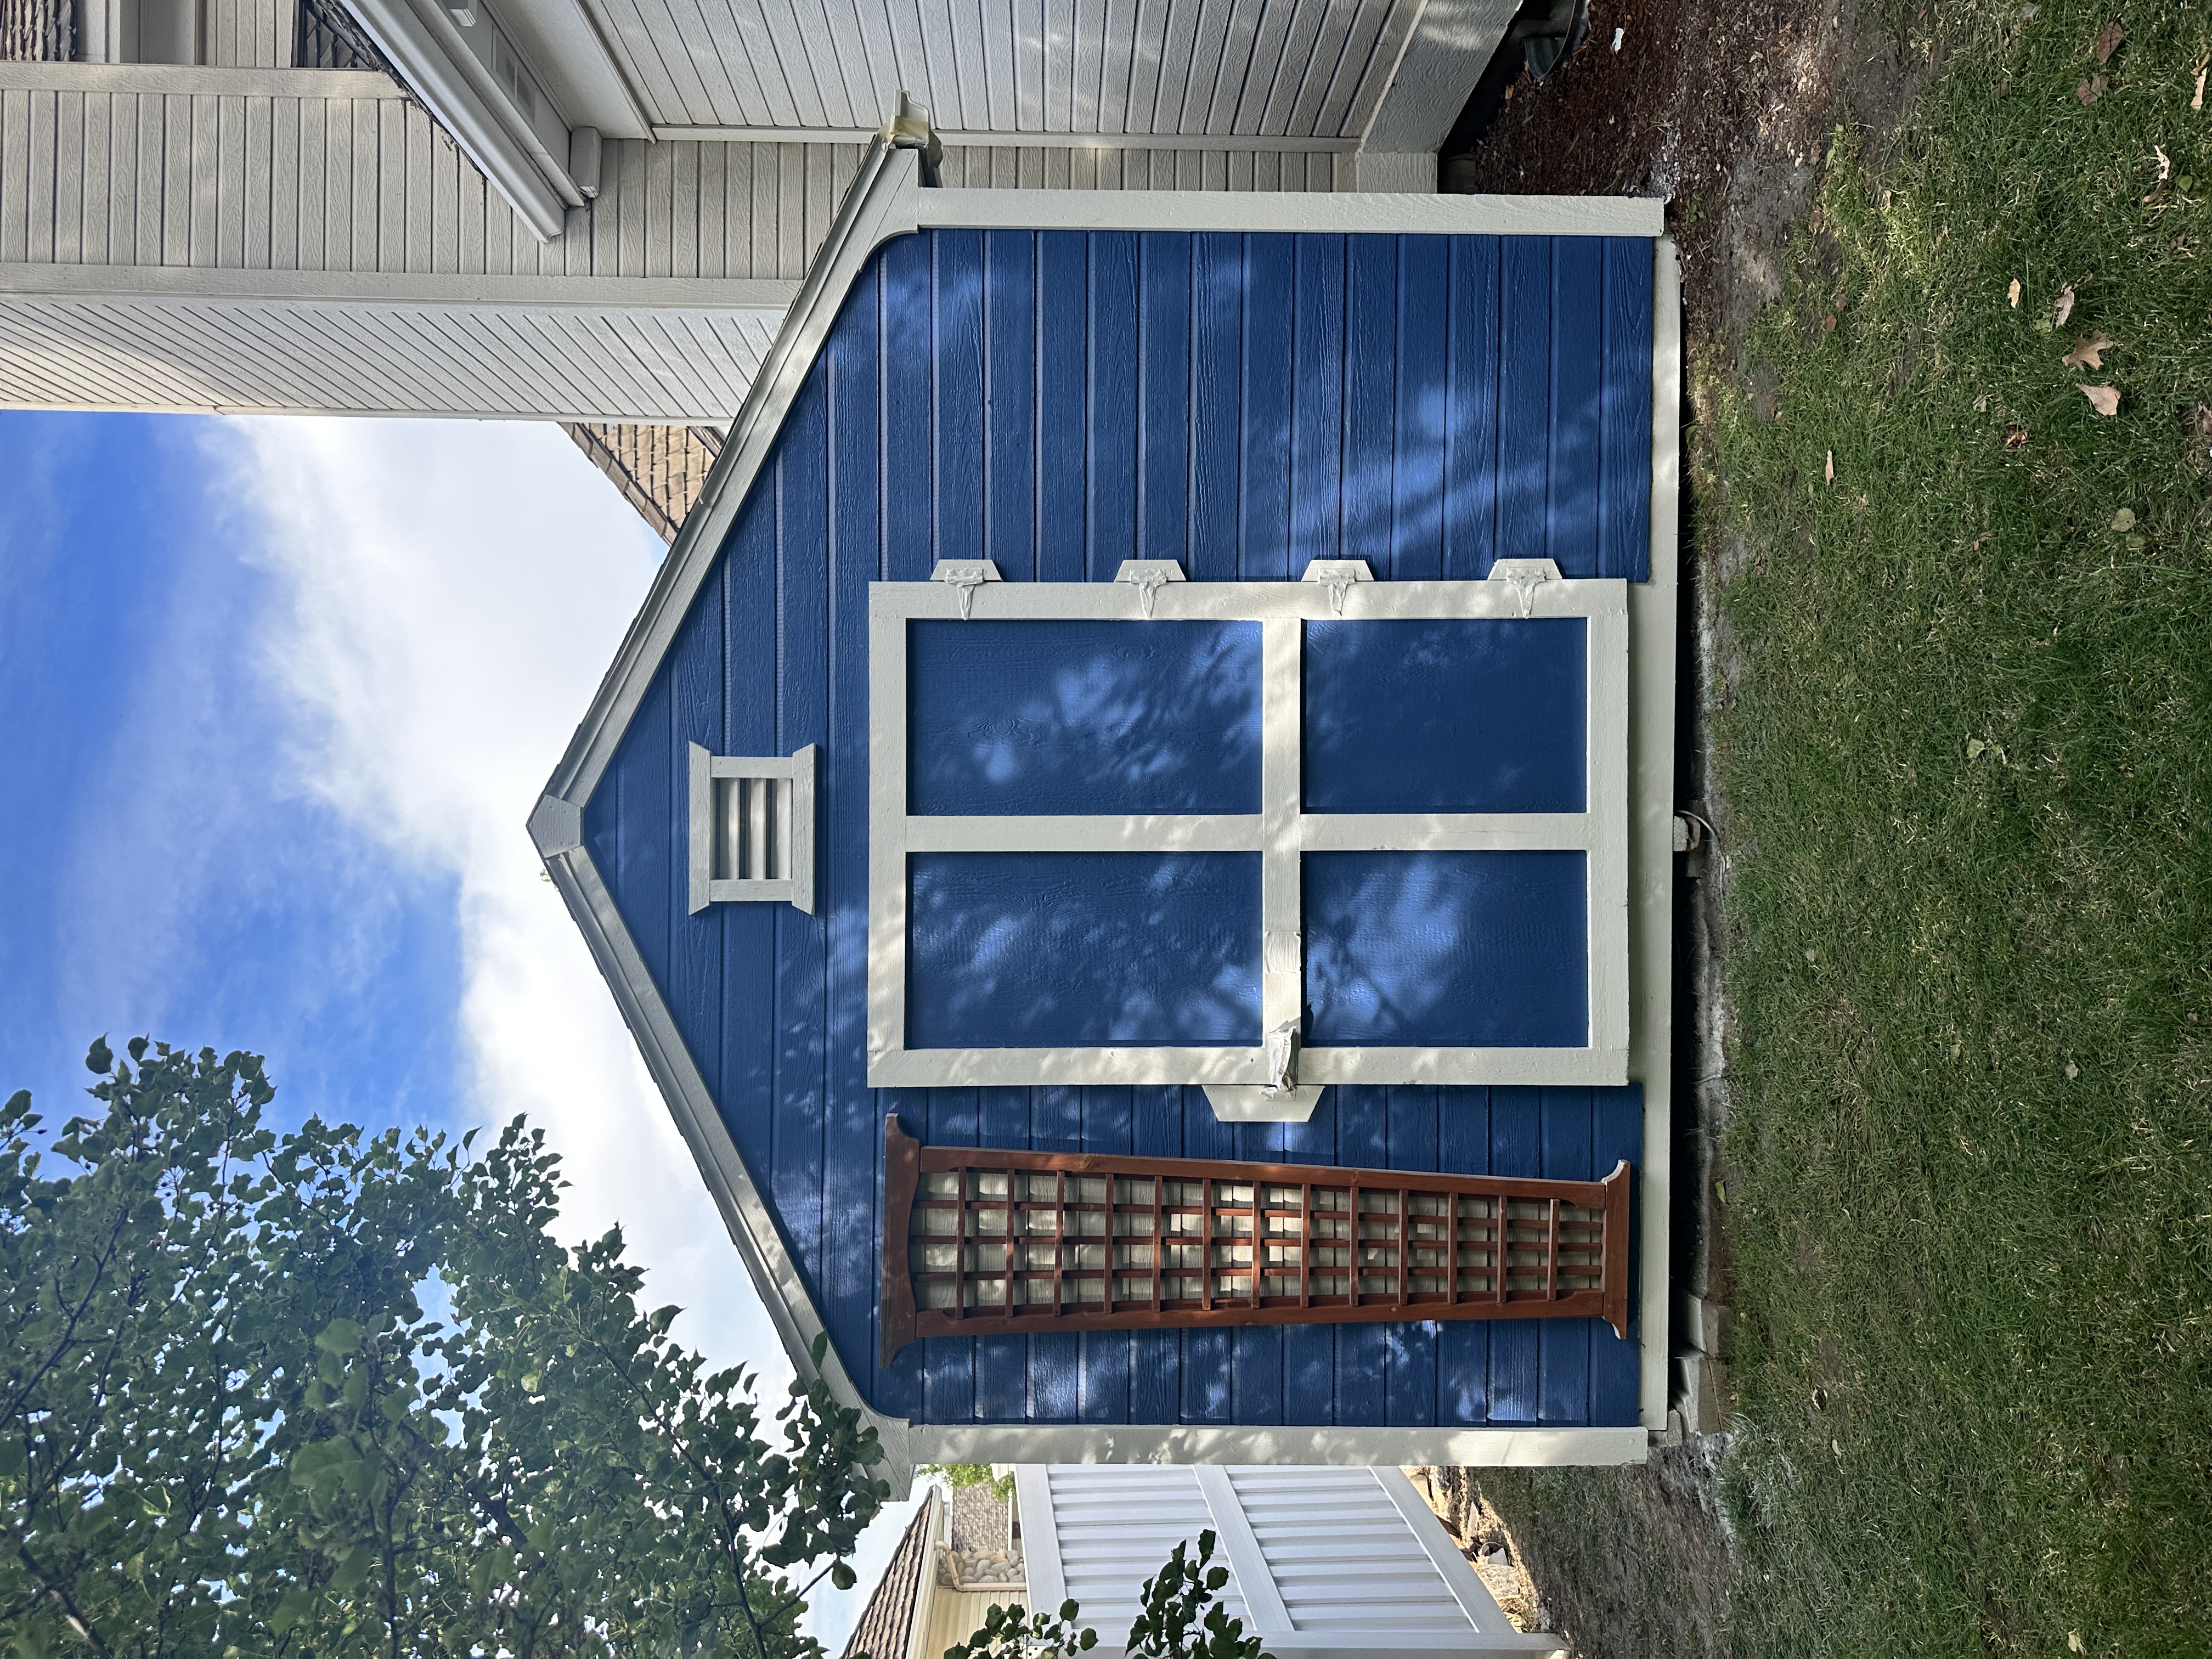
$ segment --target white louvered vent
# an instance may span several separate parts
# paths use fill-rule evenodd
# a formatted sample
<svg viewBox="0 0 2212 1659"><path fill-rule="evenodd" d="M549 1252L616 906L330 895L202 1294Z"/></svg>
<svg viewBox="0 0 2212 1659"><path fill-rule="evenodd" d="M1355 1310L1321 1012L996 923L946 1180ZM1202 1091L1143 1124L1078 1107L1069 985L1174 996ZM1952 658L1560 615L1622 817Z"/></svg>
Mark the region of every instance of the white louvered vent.
<svg viewBox="0 0 2212 1659"><path fill-rule="evenodd" d="M695 743L690 746L690 911L695 915L714 903L734 902L787 902L810 915L813 908L815 747L808 744L787 758L718 757Z"/></svg>
<svg viewBox="0 0 2212 1659"><path fill-rule="evenodd" d="M1239 1467L1229 1470L1230 1480L1295 1631L1352 1634L1370 1630L1385 1619L1394 1631L1446 1633L1467 1630L1470 1620L1381 1484L1366 1470L1348 1480L1345 1471L1323 1468Z"/></svg>
<svg viewBox="0 0 2212 1659"><path fill-rule="evenodd" d="M1100 1659L1116 1659L1139 1608L1143 1583L1160 1568L1175 1545L1212 1529L1218 1539L1215 1561L1231 1571L1223 1604L1282 1659L1427 1659L1427 1656L1558 1652L1555 1638L1516 1631L1401 1470L1392 1468L1200 1465L1018 1465L1016 1474L1031 1606L1048 1609L1070 1598L1080 1603L1080 1621L1098 1632Z"/></svg>

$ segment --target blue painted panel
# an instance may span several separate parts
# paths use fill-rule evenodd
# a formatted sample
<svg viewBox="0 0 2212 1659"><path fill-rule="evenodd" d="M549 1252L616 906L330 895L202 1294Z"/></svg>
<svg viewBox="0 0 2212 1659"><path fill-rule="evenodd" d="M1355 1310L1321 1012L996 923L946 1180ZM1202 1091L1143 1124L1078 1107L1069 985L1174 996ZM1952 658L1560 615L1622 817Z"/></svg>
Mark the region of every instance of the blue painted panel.
<svg viewBox="0 0 2212 1659"><path fill-rule="evenodd" d="M1345 237L1301 236L1292 240L1295 265L1295 356L1293 364L1290 576L1299 575L1312 559L1345 557L1341 487L1344 435Z"/></svg>
<svg viewBox="0 0 2212 1659"><path fill-rule="evenodd" d="M1589 1421L1589 1377L1592 1320L1543 1321L1540 1344L1539 1420L1548 1425L1584 1424ZM1589 1088L1547 1088L1540 1092L1542 1173L1550 1178L1587 1179L1592 1170L1593 1093Z"/></svg>
<svg viewBox="0 0 2212 1659"><path fill-rule="evenodd" d="M908 810L917 814L1256 813L1261 808L1261 626L1254 623L969 622L915 621L908 628Z"/></svg>
<svg viewBox="0 0 2212 1659"><path fill-rule="evenodd" d="M1590 1422L1605 1425L1628 1425L1638 1422L1640 1327L1639 1300L1632 1294L1627 1338L1622 1340L1603 1322L1591 1320ZM1623 1088L1594 1090L1592 1176L1601 1178L1624 1158L1634 1168L1643 1163L1644 1112L1642 1085L1632 1084ZM1632 1199L1630 1281L1632 1287L1641 1284L1640 1199Z"/></svg>
<svg viewBox="0 0 2212 1659"><path fill-rule="evenodd" d="M1486 1322L1452 1322L1442 1325L1437 1337L1438 1423L1477 1425L1487 1419L1490 1325ZM1455 1086L1438 1089L1438 1169L1446 1173L1484 1174L1490 1173L1491 1092L1483 1088Z"/></svg>
<svg viewBox="0 0 2212 1659"><path fill-rule="evenodd" d="M1551 310L1553 325L1547 514L1548 534L1547 553L1564 571L1599 568L1597 525L1599 510L1603 313L1601 296L1603 243L1595 238L1569 238L1554 241Z"/></svg>
<svg viewBox="0 0 2212 1659"><path fill-rule="evenodd" d="M1006 580L1035 580L1039 550L1036 465L1037 351L1034 236L1025 232L985 232L984 307L987 438L984 454L985 556L993 559Z"/></svg>
<svg viewBox="0 0 2212 1659"><path fill-rule="evenodd" d="M1368 556L1381 576L1481 576L1498 553L1559 556L1567 574L1643 576L1649 556L1650 245L1606 243L1594 291L1580 251L1524 240L961 233L897 238L865 270L666 662L584 814L584 836L851 1372L880 1409L922 1420L1242 1421L1358 1425L1574 1420L1576 1328L1588 1340L1587 1418L1634 1422L1638 1349L1601 1328L1511 1323L930 1340L875 1364L881 1114L896 1109L928 1140L1334 1164L1601 1175L1622 1150L1640 1156L1641 1101L1635 1089L1587 1091L1590 1169L1577 1170L1555 1106L1534 1091L1328 1089L1306 1125L1222 1127L1196 1089L868 1091L865 1085L866 583L925 579L937 557L994 556L1009 579L1109 580L1126 556L1181 557L1194 578L1287 579L1314 556ZM683 754L693 738L744 755L821 742L817 919L755 904L685 913ZM1599 340L1595 403L1588 362L1559 361L1559 341Z"/></svg>
<svg viewBox="0 0 2212 1659"><path fill-rule="evenodd" d="M1604 329L1598 574L1638 581L1649 580L1650 489L1653 250L1650 242L1637 239L1607 239L1604 245Z"/></svg>
<svg viewBox="0 0 2212 1659"><path fill-rule="evenodd" d="M1497 532L1498 307L1499 240L1493 237L1452 239L1449 308L1449 410L1445 439L1444 577L1449 580L1486 579L1494 558Z"/></svg>
<svg viewBox="0 0 2212 1659"><path fill-rule="evenodd" d="M1586 801L1586 624L1581 617L1486 620L1309 622L1304 626L1303 801L1312 812L1582 812Z"/></svg>
<svg viewBox="0 0 2212 1659"><path fill-rule="evenodd" d="M1254 1044L1260 1042L1260 856L1256 854L916 854L909 858L909 934L907 1039L909 1048L1002 1048Z"/></svg>
<svg viewBox="0 0 2212 1659"><path fill-rule="evenodd" d="M1497 414L1498 435L1497 466L1498 557L1538 558L1550 556L1547 524L1552 393L1551 243L1539 239L1503 238ZM1565 575L1595 574L1561 567Z"/></svg>
<svg viewBox="0 0 2212 1659"><path fill-rule="evenodd" d="M1583 1046L1588 1031L1586 859L1580 851L1306 854L1303 882L1307 961L1308 1042L1314 1046Z"/></svg>
<svg viewBox="0 0 2212 1659"><path fill-rule="evenodd" d="M1440 580L1443 574L1443 520L1449 360L1439 335L1449 315L1449 244L1446 240L1425 235L1398 238L1399 256L1396 315L1396 405L1395 409L1391 580Z"/></svg>
<svg viewBox="0 0 2212 1659"><path fill-rule="evenodd" d="M1540 1327L1538 1322L1507 1319L1489 1326L1489 1423L1533 1423L1537 1420L1540 1384ZM1542 1175L1540 1091L1532 1088L1498 1088L1490 1091L1491 1173L1504 1176L1538 1177Z"/></svg>

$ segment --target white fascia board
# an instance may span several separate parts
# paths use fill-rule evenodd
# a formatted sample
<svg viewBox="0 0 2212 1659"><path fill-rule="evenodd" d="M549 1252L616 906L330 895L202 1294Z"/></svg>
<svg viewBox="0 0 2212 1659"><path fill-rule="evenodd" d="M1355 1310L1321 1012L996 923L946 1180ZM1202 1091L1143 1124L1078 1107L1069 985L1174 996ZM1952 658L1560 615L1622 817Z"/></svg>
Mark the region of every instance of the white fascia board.
<svg viewBox="0 0 2212 1659"><path fill-rule="evenodd" d="M1370 152L1435 152L1440 148L1499 44L1517 8L1517 0L1428 0L1406 45L1390 82L1366 128L1363 149Z"/></svg>
<svg viewBox="0 0 2212 1659"><path fill-rule="evenodd" d="M1651 469L1650 580L1629 586L1632 692L1630 702L1629 942L1632 997L1630 1074L1644 1085L1644 1148L1639 1170L1639 1407L1642 1422L1654 1432L1666 1428L1669 1389L1668 1278L1671 1179L1673 840L1674 780L1681 357L1680 264L1673 238L1662 236L1654 242Z"/></svg>
<svg viewBox="0 0 2212 1659"><path fill-rule="evenodd" d="M775 323L784 316L802 285L787 279L631 277L248 270L210 267L89 265L14 261L0 263L0 295L54 297L87 302L106 300L217 301L435 307L524 307L534 312L621 310L741 312Z"/></svg>
<svg viewBox="0 0 2212 1659"><path fill-rule="evenodd" d="M1292 194L1259 192L1033 191L935 188L921 193L916 213L921 228L945 228L1219 232L1652 237L1663 234L1664 203L1657 198L1554 196L1475 196L1369 193Z"/></svg>
<svg viewBox="0 0 2212 1659"><path fill-rule="evenodd" d="M544 155L543 147L434 3L425 12L407 0L347 0L349 9L411 88L542 241L551 242L562 234L570 197L583 201L561 166Z"/></svg>
<svg viewBox="0 0 2212 1659"><path fill-rule="evenodd" d="M27 63L0 61L0 92L53 90L100 94L259 96L316 99L404 100L407 92L380 70L325 70L284 68L198 66L101 63Z"/></svg>
<svg viewBox="0 0 2212 1659"><path fill-rule="evenodd" d="M908 1450L920 1463L1283 1464L1361 1466L1553 1467L1609 1466L1644 1462L1651 1447L1651 1434L1643 1426L1587 1428L1475 1427L1199 1426L1099 1424L1077 1425L912 1424L907 1430Z"/></svg>
<svg viewBox="0 0 2212 1659"><path fill-rule="evenodd" d="M573 124L594 127L605 137L644 139L653 136L649 117L621 64L582 0L504 0L492 10L501 26L508 31L550 97Z"/></svg>

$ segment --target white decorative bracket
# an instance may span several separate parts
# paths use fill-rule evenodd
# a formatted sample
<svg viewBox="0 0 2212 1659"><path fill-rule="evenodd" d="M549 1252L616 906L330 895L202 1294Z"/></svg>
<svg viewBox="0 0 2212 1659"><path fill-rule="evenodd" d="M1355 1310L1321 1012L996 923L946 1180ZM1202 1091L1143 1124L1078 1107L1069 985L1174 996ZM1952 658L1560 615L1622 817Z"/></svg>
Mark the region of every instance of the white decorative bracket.
<svg viewBox="0 0 2212 1659"><path fill-rule="evenodd" d="M1256 1086L1206 1085L1204 1090L1217 1121L1224 1122L1308 1122L1323 1091L1323 1085L1301 1085L1272 1094Z"/></svg>
<svg viewBox="0 0 2212 1659"><path fill-rule="evenodd" d="M1141 614L1146 620L1152 617L1155 598L1160 587L1169 583L1181 583L1187 580L1180 563L1172 560L1147 560L1128 559L1121 563L1115 579L1117 583L1130 584L1137 589Z"/></svg>
<svg viewBox="0 0 2212 1659"><path fill-rule="evenodd" d="M1375 581L1369 566L1364 559L1316 559L1310 561L1301 580L1322 584L1328 592L1333 615L1342 617L1346 598L1352 586Z"/></svg>
<svg viewBox="0 0 2212 1659"><path fill-rule="evenodd" d="M1263 1051L1267 1081L1261 1087L1261 1094L1272 1097L1291 1092L1297 1088L1297 1059L1301 1039L1297 1022L1286 1020L1267 1034Z"/></svg>
<svg viewBox="0 0 2212 1659"><path fill-rule="evenodd" d="M1536 590L1545 583L1560 581L1562 576L1555 562L1548 558L1534 559L1498 559L1494 562L1487 580L1509 583L1516 589L1520 617L1528 617Z"/></svg>
<svg viewBox="0 0 2212 1659"><path fill-rule="evenodd" d="M934 565L931 580L953 587L957 594L961 617L963 621L972 619L972 603L975 589L987 583L1000 582L1002 579L994 561L956 561L940 560Z"/></svg>

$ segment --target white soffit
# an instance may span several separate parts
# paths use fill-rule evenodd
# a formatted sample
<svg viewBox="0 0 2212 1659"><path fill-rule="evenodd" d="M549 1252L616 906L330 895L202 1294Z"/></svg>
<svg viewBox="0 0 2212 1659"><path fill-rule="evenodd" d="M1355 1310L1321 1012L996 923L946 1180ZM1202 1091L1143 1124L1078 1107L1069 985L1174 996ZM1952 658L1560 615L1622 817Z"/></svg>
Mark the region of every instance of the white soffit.
<svg viewBox="0 0 2212 1659"><path fill-rule="evenodd" d="M941 133L1192 134L1356 138L1368 131L1422 23L1424 0L1339 0L1338 4L1139 6L1041 0L984 8L950 0L581 0L653 123L659 126L873 129L905 90L927 106ZM1450 39L1466 32L1451 19L1484 6L1464 0L1431 0Z"/></svg>

